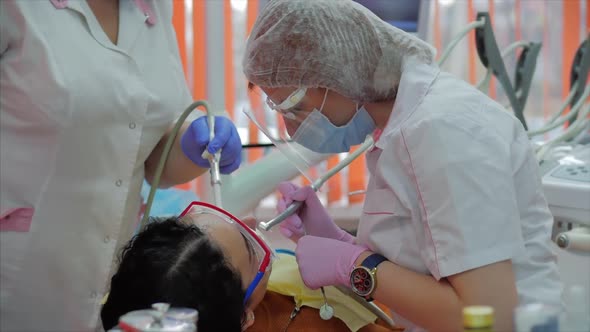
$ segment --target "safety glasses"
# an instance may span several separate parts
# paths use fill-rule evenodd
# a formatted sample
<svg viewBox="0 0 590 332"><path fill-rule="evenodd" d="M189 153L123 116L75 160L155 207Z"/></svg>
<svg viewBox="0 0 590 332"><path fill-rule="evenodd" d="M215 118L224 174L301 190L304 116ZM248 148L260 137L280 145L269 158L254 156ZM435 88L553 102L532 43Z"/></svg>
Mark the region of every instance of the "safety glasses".
<svg viewBox="0 0 590 332"><path fill-rule="evenodd" d="M246 303L254 291L267 270L273 257L272 251L267 243L263 238L262 234L258 233L240 220L232 215L228 212L216 206L202 202L193 202L182 212L181 217L189 216L196 226L205 228L209 225L220 223L226 223L235 226L249 243L252 250L253 257L258 265L258 271L254 279L250 284L245 294L244 303Z"/></svg>
<svg viewBox="0 0 590 332"><path fill-rule="evenodd" d="M285 117L290 119L295 117L292 108L299 104L304 97L306 93L307 89L305 88L298 88L281 103L279 105L275 104L267 95L266 102L269 108L278 112Z"/></svg>

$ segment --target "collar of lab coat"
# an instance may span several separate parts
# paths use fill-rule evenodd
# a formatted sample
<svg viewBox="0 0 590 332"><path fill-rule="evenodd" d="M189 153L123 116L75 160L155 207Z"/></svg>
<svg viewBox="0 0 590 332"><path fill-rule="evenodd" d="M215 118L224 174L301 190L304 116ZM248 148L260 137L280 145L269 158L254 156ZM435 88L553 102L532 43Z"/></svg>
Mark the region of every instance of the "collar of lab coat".
<svg viewBox="0 0 590 332"><path fill-rule="evenodd" d="M125 18L120 20L118 40L117 46L113 44L102 28L94 15L87 15L90 10L85 1L54 0L50 0L56 9L69 9L75 11L84 17L88 25L92 35L103 47L126 54L128 49L132 47L135 41L145 29L145 25L141 24L142 20L149 27L153 26L156 22L156 17L150 6L143 0L133 0L135 5L131 4L130 0L121 3L120 7L121 9L120 16ZM138 10L130 10L130 6L135 6Z"/></svg>
<svg viewBox="0 0 590 332"><path fill-rule="evenodd" d="M440 72L439 67L435 64L428 64L416 59L411 58L404 61L402 68L402 74L392 112L375 145L378 149L383 149L389 140L388 138L400 128L403 123L417 108L423 100L431 86Z"/></svg>
<svg viewBox="0 0 590 332"><path fill-rule="evenodd" d="M145 18L146 25L153 26L156 22L156 18L150 6L143 0L133 0L138 9L142 12ZM56 9L70 8L79 12L83 14L79 1L74 1L70 2L69 0L50 0Z"/></svg>

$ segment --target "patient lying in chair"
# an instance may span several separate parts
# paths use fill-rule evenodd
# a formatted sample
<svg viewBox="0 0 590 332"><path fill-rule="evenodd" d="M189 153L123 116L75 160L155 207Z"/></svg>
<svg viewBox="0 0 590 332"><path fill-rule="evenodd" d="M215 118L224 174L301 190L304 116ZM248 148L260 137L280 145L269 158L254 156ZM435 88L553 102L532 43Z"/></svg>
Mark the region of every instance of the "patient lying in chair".
<svg viewBox="0 0 590 332"><path fill-rule="evenodd" d="M321 320L318 309L325 302L320 292L306 289L299 275L294 257L280 255L279 259L273 259L265 264L269 257L253 232L240 229L241 223L216 222L213 217L198 213L185 215L181 217L153 218L151 223L132 239L123 250L118 268L111 280L110 292L101 312L103 327L107 330L117 325L119 317L130 311L149 308L153 303L166 302L175 307L187 307L199 310L198 331L316 331L390 331L372 313L333 288L326 288L329 304L334 307L335 318L327 320Z"/></svg>

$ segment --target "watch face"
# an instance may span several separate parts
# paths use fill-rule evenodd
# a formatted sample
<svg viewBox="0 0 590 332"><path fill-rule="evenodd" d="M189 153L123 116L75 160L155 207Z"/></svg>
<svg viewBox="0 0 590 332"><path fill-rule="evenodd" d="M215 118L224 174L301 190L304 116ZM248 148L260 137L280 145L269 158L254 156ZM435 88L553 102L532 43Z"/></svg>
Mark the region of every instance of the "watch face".
<svg viewBox="0 0 590 332"><path fill-rule="evenodd" d="M364 267L360 266L355 268L352 272L350 278L351 286L353 291L360 296L366 297L372 293L374 286L374 280L372 275L368 269Z"/></svg>

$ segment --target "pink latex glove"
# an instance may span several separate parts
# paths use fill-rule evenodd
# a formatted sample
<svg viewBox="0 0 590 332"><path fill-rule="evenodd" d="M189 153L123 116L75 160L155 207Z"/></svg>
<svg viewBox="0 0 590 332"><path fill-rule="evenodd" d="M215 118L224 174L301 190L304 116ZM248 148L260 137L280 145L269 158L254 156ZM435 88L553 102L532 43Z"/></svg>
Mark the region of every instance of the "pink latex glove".
<svg viewBox="0 0 590 332"><path fill-rule="evenodd" d="M323 206L313 189L308 186L301 188L289 182L283 182L279 184L278 189L282 196L277 203L277 210L280 214L294 201L302 201L304 202L300 209L280 224L280 232L286 237L297 242L299 238L305 235L309 235L333 239L349 243L354 243L355 237L346 232L336 225Z"/></svg>
<svg viewBox="0 0 590 332"><path fill-rule="evenodd" d="M355 262L361 253L369 250L365 247L332 239L307 235L300 238L297 244L296 251L296 257L300 273L306 286L312 289L317 289L324 286L337 285L349 286L350 273L355 266Z"/></svg>

